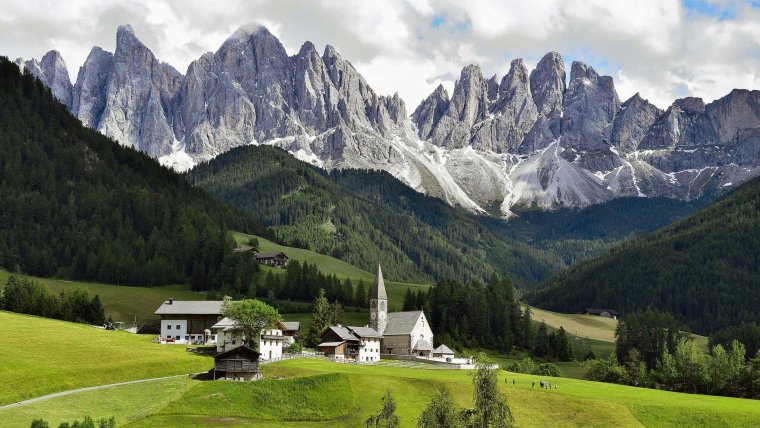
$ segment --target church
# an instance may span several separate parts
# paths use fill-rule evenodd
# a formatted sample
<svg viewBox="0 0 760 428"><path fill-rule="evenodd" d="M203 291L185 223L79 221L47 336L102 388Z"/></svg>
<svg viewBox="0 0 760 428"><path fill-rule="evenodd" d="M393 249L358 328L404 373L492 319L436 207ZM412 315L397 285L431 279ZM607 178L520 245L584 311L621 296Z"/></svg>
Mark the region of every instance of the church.
<svg viewBox="0 0 760 428"><path fill-rule="evenodd" d="M378 332L381 336L381 354L410 355L425 357L432 357L433 351L433 333L431 327L422 310L397 312L388 312L388 299L385 288L381 267L379 265L370 294L370 327Z"/></svg>

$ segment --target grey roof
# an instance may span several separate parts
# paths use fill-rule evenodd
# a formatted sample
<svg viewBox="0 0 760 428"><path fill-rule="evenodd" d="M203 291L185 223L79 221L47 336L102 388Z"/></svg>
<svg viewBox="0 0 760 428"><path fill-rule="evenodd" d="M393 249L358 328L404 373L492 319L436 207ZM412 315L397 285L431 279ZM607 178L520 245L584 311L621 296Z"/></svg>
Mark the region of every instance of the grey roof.
<svg viewBox="0 0 760 428"><path fill-rule="evenodd" d="M287 254L286 256L283 252L269 252L267 253L261 252L255 254L256 259L257 258L274 258L280 255L282 255L287 258Z"/></svg>
<svg viewBox="0 0 760 428"><path fill-rule="evenodd" d="M387 296L384 284L384 281L380 265L378 266L376 274L372 288L370 294L370 299L383 299L387 300Z"/></svg>
<svg viewBox="0 0 760 428"><path fill-rule="evenodd" d="M454 355L455 353L449 348L446 345L442 344L433 351L433 354L435 354Z"/></svg>
<svg viewBox="0 0 760 428"><path fill-rule="evenodd" d="M385 331L382 333L386 336L393 335L407 335L411 333L419 318L424 313L420 310L417 311L395 312L388 313L387 324Z"/></svg>
<svg viewBox="0 0 760 428"><path fill-rule="evenodd" d="M295 331L300 330L300 322L296 321L283 321L282 324L285 328L287 330L291 331Z"/></svg>
<svg viewBox="0 0 760 428"><path fill-rule="evenodd" d="M341 344L345 343L345 341L340 341L342 342L324 342L317 345L317 347L333 347L338 346Z"/></svg>
<svg viewBox="0 0 760 428"><path fill-rule="evenodd" d="M372 328L368 327L358 327L348 326L348 329L360 338L368 337L375 338L382 338L382 336L379 332Z"/></svg>
<svg viewBox="0 0 760 428"><path fill-rule="evenodd" d="M586 308L586 312L593 314L598 315L604 312L606 312L612 315L618 315L617 311L613 309L597 308Z"/></svg>
<svg viewBox="0 0 760 428"><path fill-rule="evenodd" d="M210 327L213 329L224 328L225 330L231 327L235 327L236 326L236 322L227 317L225 317L212 326Z"/></svg>
<svg viewBox="0 0 760 428"><path fill-rule="evenodd" d="M336 333L342 340L356 341L359 339L355 336L354 336L348 328L341 326L330 326L329 329Z"/></svg>
<svg viewBox="0 0 760 428"><path fill-rule="evenodd" d="M156 315L221 315L222 301L179 301L175 300L171 303L168 301L164 302L155 312Z"/></svg>
<svg viewBox="0 0 760 428"><path fill-rule="evenodd" d="M432 345L426 340L425 339L421 339L419 340L418 340L414 348L415 351L432 351L433 349Z"/></svg>

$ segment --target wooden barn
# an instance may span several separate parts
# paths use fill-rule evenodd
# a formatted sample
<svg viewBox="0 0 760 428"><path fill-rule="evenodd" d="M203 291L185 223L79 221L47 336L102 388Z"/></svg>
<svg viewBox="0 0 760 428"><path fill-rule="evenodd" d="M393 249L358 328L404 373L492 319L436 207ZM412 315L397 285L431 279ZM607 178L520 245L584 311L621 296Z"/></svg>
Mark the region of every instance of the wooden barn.
<svg viewBox="0 0 760 428"><path fill-rule="evenodd" d="M287 266L289 259L287 255L282 252L274 253L265 253L261 252L255 254L256 261L262 264L270 266L283 268Z"/></svg>
<svg viewBox="0 0 760 428"><path fill-rule="evenodd" d="M240 346L219 354L214 357L214 379L248 381L260 379L259 362L260 353L247 346Z"/></svg>

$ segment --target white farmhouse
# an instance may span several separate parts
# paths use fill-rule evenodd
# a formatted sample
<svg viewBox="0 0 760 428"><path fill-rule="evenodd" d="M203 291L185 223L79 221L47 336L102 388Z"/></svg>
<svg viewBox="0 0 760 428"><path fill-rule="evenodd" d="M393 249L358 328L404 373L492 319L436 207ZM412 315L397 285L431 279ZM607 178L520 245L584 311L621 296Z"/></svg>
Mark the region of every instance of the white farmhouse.
<svg viewBox="0 0 760 428"><path fill-rule="evenodd" d="M160 336L162 343L193 344L213 344L216 339L210 328L221 319L222 301L176 301L170 298L161 305L154 313L161 317L160 326Z"/></svg>
<svg viewBox="0 0 760 428"><path fill-rule="evenodd" d="M285 337L283 334L284 326L278 321L278 325L274 328L262 330L259 337L258 350L261 360L267 360L278 359L282 357L283 343ZM242 337L236 331L236 322L226 317L210 327L216 337L216 346L219 353L227 351L243 345Z"/></svg>

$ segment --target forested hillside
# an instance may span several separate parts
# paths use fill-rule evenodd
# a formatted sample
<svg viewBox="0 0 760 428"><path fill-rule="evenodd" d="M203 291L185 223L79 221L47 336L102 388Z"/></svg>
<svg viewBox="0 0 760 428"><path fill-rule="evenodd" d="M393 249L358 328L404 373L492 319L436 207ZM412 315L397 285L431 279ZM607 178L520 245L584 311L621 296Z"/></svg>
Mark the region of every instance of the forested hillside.
<svg viewBox="0 0 760 428"><path fill-rule="evenodd" d="M18 67L5 58L0 58L0 226L0 265L12 270L18 266L26 273L43 276L57 275L66 278L95 280L113 283L142 285L192 282L196 289L220 288L222 284L244 289L251 270L258 269L253 263L231 253L234 245L227 227L266 235L253 216L218 202L201 190L190 186L183 177L163 167L145 155L124 147L84 126L56 101L45 86L29 74L21 74Z"/></svg>
<svg viewBox="0 0 760 428"><path fill-rule="evenodd" d="M271 226L275 235L289 245L306 247L325 254L329 254L369 271L380 262L388 278L401 280L428 281L444 278L467 280L488 278L494 272L513 278L520 286L532 286L565 266L556 256L512 239L498 236L464 212L451 207L440 200L420 194L384 172L350 170L327 172L296 159L285 151L271 147L249 147L236 148L188 172L189 181L229 202L257 215L265 225Z"/></svg>
<svg viewBox="0 0 760 428"><path fill-rule="evenodd" d="M721 328L743 322L760 321L760 187L760 179L754 179L691 216L659 231L630 240L616 247L606 256L583 262L560 273L527 295L529 301L543 308L574 313L586 307L608 307L624 312L650 307L669 312L699 333L709 333Z"/></svg>

